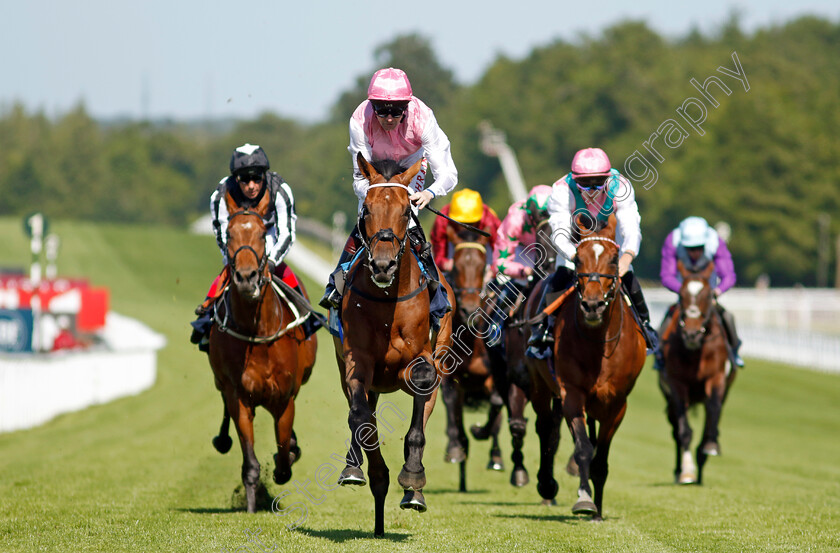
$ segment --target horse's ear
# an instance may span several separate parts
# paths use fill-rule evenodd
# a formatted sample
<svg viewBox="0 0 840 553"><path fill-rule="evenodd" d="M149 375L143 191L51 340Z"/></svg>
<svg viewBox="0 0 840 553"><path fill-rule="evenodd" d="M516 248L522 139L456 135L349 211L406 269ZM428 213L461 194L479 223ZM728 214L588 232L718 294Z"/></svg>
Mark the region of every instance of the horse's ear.
<svg viewBox="0 0 840 553"><path fill-rule="evenodd" d="M616 230L617 220L614 213L611 213L608 218L605 228L612 236L615 236Z"/></svg>
<svg viewBox="0 0 840 553"><path fill-rule="evenodd" d="M706 279L706 280L710 279L715 267L713 261L709 261L709 262L704 269L701 274L702 278Z"/></svg>
<svg viewBox="0 0 840 553"><path fill-rule="evenodd" d="M682 260L678 260L677 263L677 269L680 274L683 278L683 279L687 278L690 274L690 273L686 268Z"/></svg>
<svg viewBox="0 0 840 553"><path fill-rule="evenodd" d="M413 165L401 174L398 179L401 184L408 186L411 181L418 172L419 172L422 165L423 160L422 158Z"/></svg>
<svg viewBox="0 0 840 553"><path fill-rule="evenodd" d="M446 233L447 241L454 244L456 241L457 237L457 233L454 228L450 223L446 227Z"/></svg>
<svg viewBox="0 0 840 553"><path fill-rule="evenodd" d="M228 214L231 214L240 209L236 202L233 198L231 192L227 191L225 194L224 199Z"/></svg>
<svg viewBox="0 0 840 553"><path fill-rule="evenodd" d="M264 218L268 212L272 200L270 192L267 188L259 202L254 208L253 211L257 212L260 216Z"/></svg>
<svg viewBox="0 0 840 553"><path fill-rule="evenodd" d="M375 176L379 174L367 160L366 160L361 152L357 152L357 164L359 168L370 183L372 183Z"/></svg>

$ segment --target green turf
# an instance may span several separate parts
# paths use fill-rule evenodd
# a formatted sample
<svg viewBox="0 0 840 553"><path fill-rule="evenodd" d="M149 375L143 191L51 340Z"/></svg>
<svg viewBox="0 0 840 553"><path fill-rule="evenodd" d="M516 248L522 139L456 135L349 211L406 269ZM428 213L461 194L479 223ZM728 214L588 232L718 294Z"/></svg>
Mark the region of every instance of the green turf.
<svg viewBox="0 0 840 553"><path fill-rule="evenodd" d="M444 463L444 407L440 401L430 422L426 452L428 513L401 512L396 478L402 462L402 439L408 425L391 416L394 431L381 433L393 481L386 505L386 538L373 540L373 503L368 488L321 491L314 482L319 468L332 464L331 454L342 454L347 436L347 408L340 390L330 341L324 332L312 381L300 393L296 422L304 457L294 467L293 480L307 484L317 504L296 493L285 498L285 507L307 506L306 518L297 530L285 529L302 511L285 516L264 512L253 515L231 510L231 496L239 481L241 456L237 446L227 455L218 455L209 443L221 419L222 406L205 357L187 341L192 312L221 263L213 239L172 230L53 222L63 244L58 270L65 276L84 276L111 289L113 310L140 319L169 339L159 356L158 379L151 391L60 417L38 428L0 435L0 552L262 551L247 535L256 532L264 546L281 551L483 551L840 552L840 377L751 360L738 379L724 411L721 432L722 457L709 459L703 487L672 485L673 446L652 370L646 367L631 397L627 416L614 441L602 524L570 515L577 482L561 471L572 445L564 428L555 472L560 483L557 507L541 507L535 485L538 444L531 409L525 456L533 483L519 490L508 485L509 473L486 472L487 444L473 442L468 471L469 494L457 494L457 467ZM0 266L26 265L29 258L19 220L0 219ZM272 473L273 435L268 414L261 410L257 419L257 453L266 476ZM383 398L409 414L408 397L397 394ZM505 458L511 454L507 429L501 435ZM295 488L268 484L272 495ZM479 421L481 412L468 412L467 423ZM308 283L312 296L320 295L320 285ZM700 411L691 416L695 430L700 426Z"/></svg>

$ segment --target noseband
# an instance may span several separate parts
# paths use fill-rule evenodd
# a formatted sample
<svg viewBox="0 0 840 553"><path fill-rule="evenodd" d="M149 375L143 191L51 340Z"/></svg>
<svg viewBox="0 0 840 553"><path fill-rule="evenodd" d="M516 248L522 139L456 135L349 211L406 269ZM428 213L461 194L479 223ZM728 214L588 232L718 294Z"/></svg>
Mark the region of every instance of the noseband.
<svg viewBox="0 0 840 553"><path fill-rule="evenodd" d="M687 307L683 307L681 297L680 304L680 310L679 325L681 333L684 337L686 319L700 319L702 316L702 321L700 330L702 334L706 335L710 327L709 323L714 312L714 301L710 300L709 306L705 314L701 311L696 302L697 295L691 295L691 304ZM693 280L693 282L702 282L698 280ZM703 284L704 289L708 284Z"/></svg>
<svg viewBox="0 0 840 553"><path fill-rule="evenodd" d="M615 292L619 278L618 269L616 266L616 272L611 274L596 272L589 272L583 273L575 271L575 285L578 295L582 297L583 289L580 283L580 277L586 277L588 282L596 282L600 283L600 278L602 277L611 279L611 285L603 297L607 308L616 296ZM588 237L578 241L578 249L583 242L598 241L602 241L610 243L620 249L620 247L614 240L604 237Z"/></svg>
<svg viewBox="0 0 840 553"><path fill-rule="evenodd" d="M368 238L364 220L366 214L368 210L364 203L357 220L357 228L363 247L368 251L368 267L370 268L373 258L373 249L377 243L384 241L391 242L398 245L398 251L395 260L398 264L403 255L409 234L407 229L404 235L401 239L397 237L390 227L378 230L374 235ZM381 183L372 185L368 188L389 187L397 187L405 189L411 194L413 190L399 183ZM412 211L411 215L414 216Z"/></svg>
<svg viewBox="0 0 840 553"><path fill-rule="evenodd" d="M454 251L458 251L464 249L475 249L480 251L485 255L484 264L486 266L486 260L487 250L485 246L478 242L470 241L468 242L462 242L454 246ZM452 285L453 292L459 295L462 293L469 293L482 294L483 290L483 287L457 287ZM453 266L453 274L457 274L457 268Z"/></svg>
<svg viewBox="0 0 840 553"><path fill-rule="evenodd" d="M265 276L265 268L267 261L267 251L264 250L263 256L259 256L253 247L246 244L236 249L230 261L231 269L236 272L236 257L242 250L250 251L254 254L255 258L259 259L258 270L259 276L258 285L260 289L268 282L268 277ZM242 215L252 215L258 217L261 222L263 218L256 212L245 209L246 210L237 211L230 215L228 220L227 241L229 244L230 236L230 222L236 217Z"/></svg>

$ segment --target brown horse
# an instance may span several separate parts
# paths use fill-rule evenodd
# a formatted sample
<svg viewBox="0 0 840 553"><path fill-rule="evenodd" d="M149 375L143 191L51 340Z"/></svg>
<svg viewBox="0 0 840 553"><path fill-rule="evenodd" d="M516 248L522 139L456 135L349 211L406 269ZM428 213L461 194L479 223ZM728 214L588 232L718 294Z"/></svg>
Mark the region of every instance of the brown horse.
<svg viewBox="0 0 840 553"><path fill-rule="evenodd" d="M474 425L470 430L477 439L492 439L488 469L503 470L503 463L498 442L498 437L503 401L494 385L486 347L479 333L471 331L470 318L484 306L484 277L491 239L467 228L457 231L451 226L447 228L447 241L454 246L453 268L449 276L455 295L456 309L453 316L453 341L456 345L459 356L445 376L441 385L442 398L447 409L447 429L448 442L445 461L459 464L460 474L459 491L466 492L466 461L469 451L469 442L463 424L464 401L490 399L490 409L486 426Z"/></svg>
<svg viewBox="0 0 840 553"><path fill-rule="evenodd" d="M663 349L665 368L660 374L660 387L668 403L667 411L676 447L675 482L682 484L702 483L702 471L708 456L719 456L718 428L724 401L738 371L731 370L727 347L727 337L715 303L713 290L709 280L715 266L711 262L699 273L689 272L679 260L678 269L683 278L677 312L663 334ZM705 425L703 435L696 451L696 467L690 451L692 432L688 422L687 411L689 407L702 402L705 407Z"/></svg>
<svg viewBox="0 0 840 553"><path fill-rule="evenodd" d="M491 363L496 384L505 399L508 410L512 447L511 459L513 463L510 480L511 485L519 487L527 485L530 480L524 461L523 445L527 429L526 406L533 400L533 406L538 415L536 424L538 428L548 425L558 426L559 417L545 417L545 411L537 408L550 404L552 395L542 380L540 365L544 365L548 373L546 362L530 358L525 355L531 328L527 321L536 315L538 300L526 304L525 299L534 296L539 297L540 286L544 285L543 279L553 271L556 257L556 247L552 244L550 228L546 219L537 224L536 241L525 248L521 256L533 260L533 273L526 286L516 285L517 295L505 302L499 300L498 290L494 290L496 299L492 303L492 309L502 309L506 311L507 324L503 327L501 338L503 349L491 348ZM499 286L514 287L512 280L500 285L497 280L491 288Z"/></svg>
<svg viewBox="0 0 840 553"><path fill-rule="evenodd" d="M302 384L308 380L315 361L317 342L315 335L304 340L303 316L282 297L282 292L273 286L266 256L264 215L269 205L270 197L267 193L254 211L239 208L228 194L225 199L229 215L227 247L232 283L217 303L215 321L210 333L209 358L217 389L221 392L225 407L221 432L213 441L215 447L224 454L231 448L228 433L229 420L233 419L243 453L242 479L246 493L248 512L256 512L256 491L260 473L260 466L254 450L253 422L257 405L264 407L274 417L276 444L274 479L277 484L285 484L292 477L291 464L301 455L293 431L295 409L294 402Z"/></svg>
<svg viewBox="0 0 840 553"><path fill-rule="evenodd" d="M348 271L347 288L341 308L343 338L334 340L343 389L350 407L348 421L351 432L351 445L346 457L347 465L338 479L341 485L364 485L361 450L365 450L369 464L368 475L375 502L374 536L384 536L384 504L389 485L389 472L380 450L375 413L379 394L401 390L413 396L412 419L404 443L404 464L397 480L405 492L399 507L424 512L427 508L422 492L426 480L422 457L425 444L425 425L432 412L443 370L436 357L446 354L451 343L451 312L442 317L436 337L430 330L429 310L431 294L429 284L412 252L406 252L409 224L413 216L408 185L419 170L421 161L406 170L389 160L369 164L360 153L357 163L370 185L357 223L364 250ZM442 277L440 286L445 286L451 299L454 294Z"/></svg>
<svg viewBox="0 0 840 553"><path fill-rule="evenodd" d="M626 412L627 398L644 364L646 351L644 338L627 303L620 294L621 285L618 270L619 245L615 241L615 216L611 215L607 222L589 230L583 217L574 218L574 228L579 238L575 259L575 292L557 311L554 335L553 372L544 375L562 402L562 412L574 440L574 457L579 470L578 500L571 509L576 514L591 514L595 520L601 520L603 492L608 472L608 458L611 442ZM538 489L543 497L558 489L550 466L544 466L542 462L552 462L559 438L559 429L553 430L547 422L543 429L538 421L537 427L543 452L538 480ZM556 401L552 412L558 412L561 408ZM594 487L594 495L589 483L590 476Z"/></svg>

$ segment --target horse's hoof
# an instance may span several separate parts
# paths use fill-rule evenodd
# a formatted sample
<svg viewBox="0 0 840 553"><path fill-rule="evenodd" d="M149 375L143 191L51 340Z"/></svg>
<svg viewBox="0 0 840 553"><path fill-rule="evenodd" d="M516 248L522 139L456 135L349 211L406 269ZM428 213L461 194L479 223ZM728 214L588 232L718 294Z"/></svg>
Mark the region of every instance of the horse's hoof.
<svg viewBox="0 0 840 553"><path fill-rule="evenodd" d="M398 476L398 484L405 490L411 489L416 490L421 490L426 484L426 478L424 470L414 473L416 472L407 471L404 466Z"/></svg>
<svg viewBox="0 0 840 553"><path fill-rule="evenodd" d="M421 490L406 489L404 495L404 496L400 503L400 509L411 509L421 513L426 512L427 508L424 497Z"/></svg>
<svg viewBox="0 0 840 553"><path fill-rule="evenodd" d="M215 449L222 454L229 452L232 446L232 439L228 436L223 436L219 435L212 438L212 443Z"/></svg>
<svg viewBox="0 0 840 553"><path fill-rule="evenodd" d="M696 474L692 473L681 473L677 479L677 483L681 485L688 485L697 483L697 478Z"/></svg>
<svg viewBox="0 0 840 553"><path fill-rule="evenodd" d="M363 486L367 484L362 470L358 467L350 466L346 466L340 475L338 480L338 484L343 486L346 485L352 485Z"/></svg>
<svg viewBox="0 0 840 553"><path fill-rule="evenodd" d="M720 449L719 445L715 442L708 442L702 446L702 453L708 456L717 456L721 455Z"/></svg>
<svg viewBox="0 0 840 553"><path fill-rule="evenodd" d="M289 455L290 465L292 465L296 462L301 458L301 452L302 454L300 447L295 446L290 449Z"/></svg>
<svg viewBox="0 0 840 553"><path fill-rule="evenodd" d="M523 487L529 483L529 477L527 472L524 468L522 469L516 469L512 472L510 482L512 486L519 487Z"/></svg>
<svg viewBox="0 0 840 553"><path fill-rule="evenodd" d="M465 450L459 446L455 446L449 448L445 456L445 462L454 463L459 463L465 461L467 457Z"/></svg>
<svg viewBox="0 0 840 553"><path fill-rule="evenodd" d="M504 466L503 462L499 459L495 459L491 458L486 466L487 470L500 471L504 471Z"/></svg>
<svg viewBox="0 0 840 553"><path fill-rule="evenodd" d="M556 506L557 504L556 499L552 498L553 499L543 499L541 503L544 506Z"/></svg>
<svg viewBox="0 0 840 553"><path fill-rule="evenodd" d="M470 427L470 432L475 439L480 441L487 440L490 436L490 431L483 426L478 424L475 424Z"/></svg>
<svg viewBox="0 0 840 553"><path fill-rule="evenodd" d="M597 508L593 502L585 499L580 499L572 508L572 513L578 515L587 515L598 516L598 512Z"/></svg>

